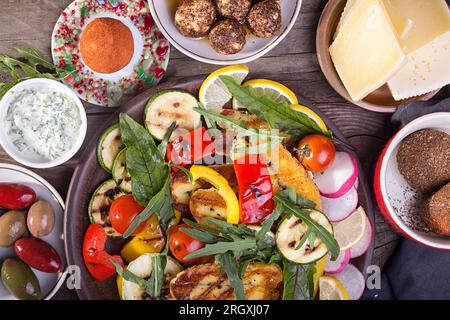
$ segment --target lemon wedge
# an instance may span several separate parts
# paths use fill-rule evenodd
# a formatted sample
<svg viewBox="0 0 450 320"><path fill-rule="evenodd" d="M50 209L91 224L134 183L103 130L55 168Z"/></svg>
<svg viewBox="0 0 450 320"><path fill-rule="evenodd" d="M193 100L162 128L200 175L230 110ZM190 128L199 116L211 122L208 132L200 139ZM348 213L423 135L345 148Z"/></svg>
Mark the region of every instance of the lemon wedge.
<svg viewBox="0 0 450 320"><path fill-rule="evenodd" d="M350 300L347 292L343 285L336 279L332 277L328 276L322 276L319 280L319 300Z"/></svg>
<svg viewBox="0 0 450 320"><path fill-rule="evenodd" d="M209 75L202 84L199 91L199 99L200 101L206 109L218 109L223 107L232 97L225 85L219 77L223 75L231 76L237 83L241 84L249 72L248 66L240 65L233 65L235 66L230 66L219 69Z"/></svg>
<svg viewBox="0 0 450 320"><path fill-rule="evenodd" d="M360 207L352 213L349 217L344 220L333 225L334 232L334 236L340 247L341 251L349 249L363 239L364 234L367 227L367 223L368 219L363 208Z"/></svg>
<svg viewBox="0 0 450 320"><path fill-rule="evenodd" d="M297 111L306 115L317 124L319 128L321 128L324 132L328 131L328 129L326 125L319 115L317 115L314 111L307 107L302 105L296 104L294 104L290 106L293 110Z"/></svg>
<svg viewBox="0 0 450 320"><path fill-rule="evenodd" d="M294 104L298 104L298 100L294 92L282 84L275 81L264 79L255 79L244 82L242 86L250 87L253 89L253 93L259 97L264 96L268 97L273 101L277 103L281 103L285 102L291 105ZM233 99L233 108L237 109L242 107L236 99Z"/></svg>

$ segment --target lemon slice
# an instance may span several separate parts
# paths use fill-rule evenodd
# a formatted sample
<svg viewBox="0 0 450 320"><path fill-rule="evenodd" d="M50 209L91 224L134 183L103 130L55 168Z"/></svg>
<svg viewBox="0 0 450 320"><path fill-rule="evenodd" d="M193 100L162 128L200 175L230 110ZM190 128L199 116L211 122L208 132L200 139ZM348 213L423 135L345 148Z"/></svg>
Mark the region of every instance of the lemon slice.
<svg viewBox="0 0 450 320"><path fill-rule="evenodd" d="M240 65L233 65L235 66L230 66L219 69L209 75L202 84L199 91L199 99L200 101L206 109L215 109L222 108L232 97L225 85L220 79L219 76L226 75L231 76L237 83L241 84L249 72L248 66Z"/></svg>
<svg viewBox="0 0 450 320"><path fill-rule="evenodd" d="M319 300L350 300L347 292L343 285L336 279L332 277L328 276L322 276L319 280Z"/></svg>
<svg viewBox="0 0 450 320"><path fill-rule="evenodd" d="M326 125L319 115L318 115L313 111L309 108L305 106L297 104L294 104L290 106L293 110L297 111L306 115L317 124L319 128L321 128L324 132L328 131L328 129Z"/></svg>
<svg viewBox="0 0 450 320"><path fill-rule="evenodd" d="M282 84L275 81L264 79L255 79L244 82L243 86L247 86L253 88L253 93L259 97L265 96L277 103L281 103L285 102L289 104L298 104L298 100L295 94L288 88ZM233 109L243 108L236 99L233 99Z"/></svg>
<svg viewBox="0 0 450 320"><path fill-rule="evenodd" d="M334 236L338 243L341 251L349 249L363 239L364 234L367 226L367 218L364 209L360 207L352 213L349 217L342 221L337 223L333 225L334 232Z"/></svg>

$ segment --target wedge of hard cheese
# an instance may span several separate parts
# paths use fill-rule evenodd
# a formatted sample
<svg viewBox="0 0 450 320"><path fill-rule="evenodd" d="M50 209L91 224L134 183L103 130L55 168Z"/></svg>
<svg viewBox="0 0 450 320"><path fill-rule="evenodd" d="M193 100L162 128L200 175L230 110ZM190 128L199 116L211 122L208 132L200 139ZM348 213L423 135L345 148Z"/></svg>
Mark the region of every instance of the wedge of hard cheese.
<svg viewBox="0 0 450 320"><path fill-rule="evenodd" d="M411 29L413 24L412 20L408 19L399 12L397 8L392 5L391 0L382 0L388 13L392 23L394 27L397 32L397 34L401 39L405 37ZM354 5L358 0L347 0L346 5L341 16L341 18L337 27L334 36L334 40L339 33L342 29L343 25L347 22L349 14Z"/></svg>
<svg viewBox="0 0 450 320"><path fill-rule="evenodd" d="M393 7L397 9L400 14L412 21L412 27L410 32L403 38L401 40L406 53L410 53L422 47L436 38L450 30L450 11L445 0L388 0Z"/></svg>
<svg viewBox="0 0 450 320"><path fill-rule="evenodd" d="M388 86L395 100L401 100L421 95L438 89L446 85L450 84L450 31L435 39L426 45L408 55L408 63L388 81Z"/></svg>
<svg viewBox="0 0 450 320"><path fill-rule="evenodd" d="M396 32L391 22L382 0L358 0L351 9L342 28L330 48L330 54L337 71L352 100L358 101L383 85L406 63L406 56L402 49Z"/></svg>

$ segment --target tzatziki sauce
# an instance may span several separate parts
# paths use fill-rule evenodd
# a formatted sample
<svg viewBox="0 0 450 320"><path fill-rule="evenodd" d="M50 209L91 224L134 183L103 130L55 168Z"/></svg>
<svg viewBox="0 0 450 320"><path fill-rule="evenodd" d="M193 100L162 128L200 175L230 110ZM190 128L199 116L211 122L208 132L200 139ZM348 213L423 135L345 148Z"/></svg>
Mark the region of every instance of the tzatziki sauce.
<svg viewBox="0 0 450 320"><path fill-rule="evenodd" d="M15 147L18 151L29 156L39 156L49 160L55 160L61 157L74 146L79 135L82 122L78 107L74 100L66 94L52 89L43 87L44 88L23 89L17 92L8 107L6 118L6 133Z"/></svg>

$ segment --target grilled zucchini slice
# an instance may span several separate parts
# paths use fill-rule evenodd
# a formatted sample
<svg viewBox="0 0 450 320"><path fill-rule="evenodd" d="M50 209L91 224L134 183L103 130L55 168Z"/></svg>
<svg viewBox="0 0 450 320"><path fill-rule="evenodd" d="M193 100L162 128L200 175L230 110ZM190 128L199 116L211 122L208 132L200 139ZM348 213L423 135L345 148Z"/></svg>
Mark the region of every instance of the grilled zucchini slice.
<svg viewBox="0 0 450 320"><path fill-rule="evenodd" d="M185 129L190 131L198 127L201 123L201 115L192 109L198 106L198 101L193 95L185 91L179 90L164 90L152 96L147 105L144 112L144 122L146 127L152 135L152 136L158 140L162 140L167 130L173 122L176 122L179 129Z"/></svg>
<svg viewBox="0 0 450 320"><path fill-rule="evenodd" d="M91 223L101 225L105 230L108 236L115 237L119 237L122 235L112 228L109 217L109 210L111 205L114 200L125 194L118 188L118 187L113 179L109 179L101 184L96 190L93 195L91 199L89 204L88 211L89 218Z"/></svg>
<svg viewBox="0 0 450 320"><path fill-rule="evenodd" d="M313 262L318 260L327 254L328 250L327 246L316 236L313 242L313 247L312 247L309 239L302 239L307 234L308 228L307 224L297 217L293 215L285 218L280 224L276 236L276 242L279 249L285 258L296 263L305 264ZM319 224L332 234L333 234L333 229L331 224L324 214L316 210L310 210L310 218ZM298 249L298 245L302 240L303 244Z"/></svg>
<svg viewBox="0 0 450 320"><path fill-rule="evenodd" d="M127 169L126 164L126 148L120 151L117 155L113 163L112 170L112 174L113 178L117 185L123 192L128 193L132 193L131 180L131 176Z"/></svg>
<svg viewBox="0 0 450 320"><path fill-rule="evenodd" d="M111 172L114 160L120 151L126 147L122 142L121 139L119 124L115 124L107 129L102 135L97 146L97 155L98 161L101 167L105 170L110 173Z"/></svg>

